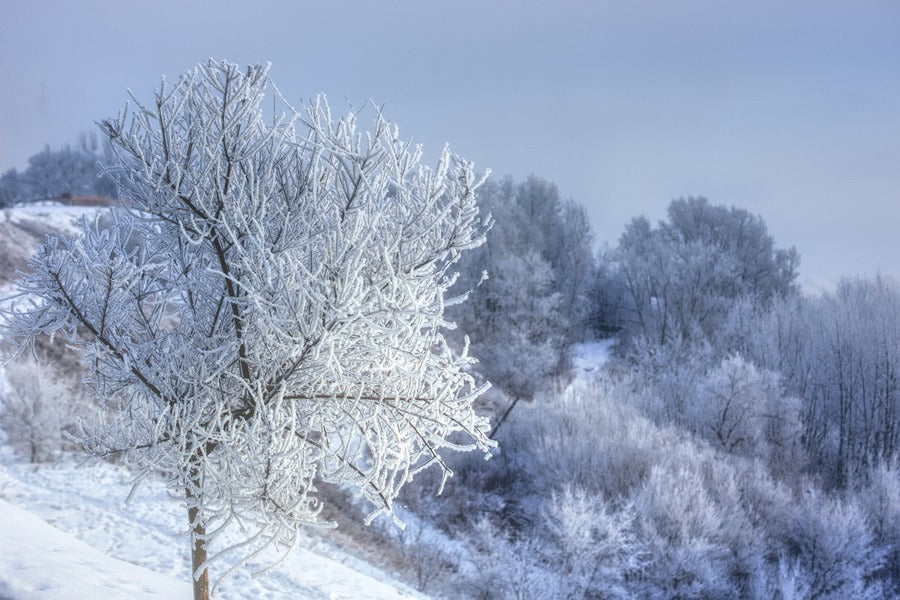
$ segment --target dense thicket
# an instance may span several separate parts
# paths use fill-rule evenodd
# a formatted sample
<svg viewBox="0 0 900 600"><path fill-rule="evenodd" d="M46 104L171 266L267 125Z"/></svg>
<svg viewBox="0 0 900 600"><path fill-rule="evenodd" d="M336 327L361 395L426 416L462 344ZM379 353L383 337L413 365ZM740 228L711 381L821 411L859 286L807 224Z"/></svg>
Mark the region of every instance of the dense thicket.
<svg viewBox="0 0 900 600"><path fill-rule="evenodd" d="M779 453L728 452L718 441L672 423L662 424L644 414L644 406L660 390L633 376L603 376L581 379L563 393L550 395L516 409L499 435L500 455L486 465L467 460L455 465L461 479L450 483L448 502L428 504L430 521L456 535L465 534L469 549L456 557L457 585L461 578L467 587L449 587L461 598L829 598L892 598L898 591L899 534L895 519L900 509L900 471L895 463L880 463L869 483L841 492L823 492L814 476L805 475Z"/></svg>
<svg viewBox="0 0 900 600"><path fill-rule="evenodd" d="M601 252L592 292L594 323L622 332L621 355L590 385L584 374L567 391L544 389L536 401L516 410L498 435L501 455L486 468L469 463L459 466L466 488L452 488L460 501L431 508L434 522L455 530L470 531L472 559L491 568L459 569L468 574L469 594L487 598L850 598L890 598L900 592L900 540L895 522L900 506L900 470L897 465L898 288L881 279L845 281L834 293L817 298L802 297L796 284L798 252L777 247L762 218L740 209L711 205L703 198L673 201L668 220L653 228L645 218L631 221L618 246ZM485 507L474 517L465 510L472 504Z"/></svg>
<svg viewBox="0 0 900 600"><path fill-rule="evenodd" d="M736 307L729 333L730 342L759 364L782 375L786 389L802 400L802 439L816 470L833 485L844 486L859 478L865 479L869 470L883 461L896 458L900 431L900 291L883 278L871 280L849 279L842 281L836 291L817 298L799 297L780 302L766 310L744 305Z"/></svg>
<svg viewBox="0 0 900 600"><path fill-rule="evenodd" d="M516 396L530 396L566 363L568 347L583 336L590 311L589 294L595 275L592 232L584 208L570 200L561 200L555 185L533 176L518 184L509 178L487 182L478 192L482 209L491 212L495 222L486 243L461 261L461 276L456 289L472 291L468 302L447 312L461 330L470 336L474 355L479 357L482 372L497 386Z"/></svg>

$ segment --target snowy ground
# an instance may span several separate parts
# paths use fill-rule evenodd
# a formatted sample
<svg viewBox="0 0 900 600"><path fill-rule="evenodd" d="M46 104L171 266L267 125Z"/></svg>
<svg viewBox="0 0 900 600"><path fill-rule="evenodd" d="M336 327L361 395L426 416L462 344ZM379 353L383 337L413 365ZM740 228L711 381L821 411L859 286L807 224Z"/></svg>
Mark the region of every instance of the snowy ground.
<svg viewBox="0 0 900 600"><path fill-rule="evenodd" d="M110 557L52 526L23 509L0 499L0 529L3 541L0 545L0 597L12 599L63 598L74 600L93 600L99 598L110 600L189 598L191 593L188 583Z"/></svg>
<svg viewBox="0 0 900 600"><path fill-rule="evenodd" d="M0 474L0 598L14 600L74 598L139 599L190 597L188 543L182 505L167 496L160 482L149 480L142 484L129 504L123 503L130 489L131 473L124 468L103 463L79 467L72 460L37 466L12 461L8 448L4 448ZM417 592L393 580L389 575L313 536L273 573L257 579L249 575L264 564L252 564L224 582L218 598L375 599L422 598Z"/></svg>
<svg viewBox="0 0 900 600"><path fill-rule="evenodd" d="M590 372L595 371L609 361L612 350L618 341L617 337L574 345L572 352L572 365L576 375L579 375L584 372Z"/></svg>
<svg viewBox="0 0 900 600"><path fill-rule="evenodd" d="M66 205L54 202L40 202L2 210L4 220L20 226L33 227L40 227L45 230L64 231L72 232L76 230L76 224L83 217L91 217L100 211L108 209L104 207L91 207Z"/></svg>

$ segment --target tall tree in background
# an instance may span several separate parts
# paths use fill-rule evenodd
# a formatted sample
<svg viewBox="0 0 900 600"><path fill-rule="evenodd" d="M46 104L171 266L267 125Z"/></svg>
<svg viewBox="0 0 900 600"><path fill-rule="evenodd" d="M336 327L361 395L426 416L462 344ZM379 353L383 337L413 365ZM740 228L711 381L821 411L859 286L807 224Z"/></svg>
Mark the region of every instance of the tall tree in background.
<svg viewBox="0 0 900 600"><path fill-rule="evenodd" d="M14 167L4 172L0 177L0 209L14 204L18 200L19 192L18 188L19 178L19 173Z"/></svg>
<svg viewBox="0 0 900 600"><path fill-rule="evenodd" d="M86 224L79 239L49 239L33 260L21 288L39 300L7 328L24 346L43 333L65 332L71 344L82 350L101 402L111 409L106 420L83 426L83 444L97 456L119 453L142 471L160 471L185 499L190 526L195 599L209 596L208 560L223 556L241 561L269 546L293 548L303 525L318 521L322 506L316 495L316 480L351 484L375 507L371 517L392 511L392 500L417 471L433 463L449 475L439 453L443 448L488 450L487 421L473 412L472 401L481 393L467 369L473 360L444 342L446 292L454 280L453 267L462 252L483 243L485 227L474 198L480 182L471 165L445 150L434 170L420 165L421 151L399 137L397 129L375 111L373 131L361 133L354 113L334 120L323 97L300 114L290 110L265 123L261 106L269 84L268 66L241 67L213 60L189 71L172 89L162 85L150 105L139 103L101 125L116 150L118 184L132 211L104 226ZM215 547L225 527L243 532L238 546Z"/></svg>
<svg viewBox="0 0 900 600"><path fill-rule="evenodd" d="M625 327L646 341L656 345L708 341L723 323L736 299L749 299L755 304L766 305L774 299L786 297L796 292L798 257L795 249L776 249L764 221L742 209L711 205L703 198L673 200L668 209L669 218L654 229L646 218L636 218L628 224L613 257L618 283L624 289L621 295L625 300Z"/></svg>
<svg viewBox="0 0 900 600"><path fill-rule="evenodd" d="M796 282L799 256L795 248L777 249L763 218L744 209L710 204L704 197L673 200L668 209L669 223L660 223L660 229L673 239L685 245L696 244L714 248L729 258L734 270L728 285L723 285L722 293L729 297L751 296L765 304L775 298L784 298L798 290Z"/></svg>

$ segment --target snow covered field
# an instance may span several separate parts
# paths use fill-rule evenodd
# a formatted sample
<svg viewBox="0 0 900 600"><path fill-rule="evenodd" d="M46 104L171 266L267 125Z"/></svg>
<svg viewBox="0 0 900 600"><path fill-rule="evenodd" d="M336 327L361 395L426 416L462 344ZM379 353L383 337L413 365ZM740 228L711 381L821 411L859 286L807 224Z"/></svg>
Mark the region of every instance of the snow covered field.
<svg viewBox="0 0 900 600"><path fill-rule="evenodd" d="M40 223L44 229L51 228L58 231L73 231L75 223L85 216L92 216L98 212L107 209L106 207L94 207L66 205L55 202L39 202L2 210L4 220L21 226L26 223L33 222Z"/></svg>
<svg viewBox="0 0 900 600"><path fill-rule="evenodd" d="M192 590L186 582L110 557L54 527L22 508L0 499L0 526L3 542L0 546L0 563L2 570L0 577L0 597L13 599L64 598L75 600L91 600L102 597L108 600L139 598L188 598Z"/></svg>

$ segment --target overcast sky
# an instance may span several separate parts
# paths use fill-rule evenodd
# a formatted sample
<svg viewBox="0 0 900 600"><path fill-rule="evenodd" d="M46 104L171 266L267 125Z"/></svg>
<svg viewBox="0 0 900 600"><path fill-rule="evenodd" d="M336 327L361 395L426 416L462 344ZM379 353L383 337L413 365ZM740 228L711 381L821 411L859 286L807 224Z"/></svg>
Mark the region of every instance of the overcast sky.
<svg viewBox="0 0 900 600"><path fill-rule="evenodd" d="M763 215L780 246L796 245L801 254L801 279L809 288L835 281L842 275L884 273L900 279L900 2L879 2L591 2L429 1L313 2L295 1L242 3L157 0L153 2L4 0L0 17L0 170L25 167L28 158L47 144L58 148L121 108L127 87L147 99L163 74L171 79L209 56L241 63L271 61L273 78L287 98L299 102L324 91L334 105L375 100L406 136L425 144L427 156L434 157L444 142L479 166L520 179L534 173L556 183L561 193L587 206L600 242L615 243L629 218L641 214L658 221L672 198L701 195L716 204L735 205Z"/></svg>

